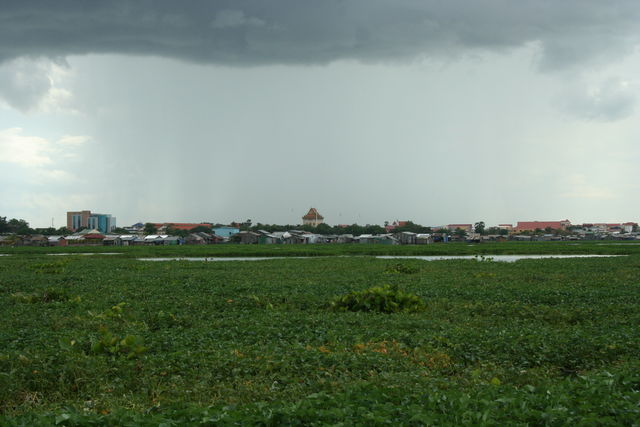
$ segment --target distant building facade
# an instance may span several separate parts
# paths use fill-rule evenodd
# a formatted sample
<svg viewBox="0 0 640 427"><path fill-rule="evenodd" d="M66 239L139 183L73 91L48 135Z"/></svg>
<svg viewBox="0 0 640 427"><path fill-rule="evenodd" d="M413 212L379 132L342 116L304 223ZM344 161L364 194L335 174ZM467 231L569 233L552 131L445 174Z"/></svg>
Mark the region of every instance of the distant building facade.
<svg viewBox="0 0 640 427"><path fill-rule="evenodd" d="M445 227L450 231L454 231L458 229L461 229L467 232L473 232L474 228L473 224L449 224Z"/></svg>
<svg viewBox="0 0 640 427"><path fill-rule="evenodd" d="M634 229L637 229L638 224L633 222L627 222L625 223L603 223L583 224L582 226L583 230L590 232L603 233L614 233L618 232L629 233L633 232Z"/></svg>
<svg viewBox="0 0 640 427"><path fill-rule="evenodd" d="M562 221L518 221L515 230L516 232L529 231L543 230L547 229L562 230L566 230L572 223L568 220L564 220Z"/></svg>
<svg viewBox="0 0 640 427"><path fill-rule="evenodd" d="M215 235L228 238L237 233L240 232L240 229L236 227L220 226L222 227L216 227L211 231L213 231Z"/></svg>
<svg viewBox="0 0 640 427"><path fill-rule="evenodd" d="M204 227L210 229L214 226L210 223L187 223L169 222L164 223L152 223L156 228L157 232L162 233L166 232L169 229L189 231L197 227Z"/></svg>
<svg viewBox="0 0 640 427"><path fill-rule="evenodd" d="M70 231L74 232L80 229L96 229L103 233L108 233L116 228L116 218L109 214L93 213L87 209L82 211L73 211L67 212L67 227Z"/></svg>
<svg viewBox="0 0 640 427"><path fill-rule="evenodd" d="M324 222L324 216L320 215L316 208L311 207L307 214L302 217L303 223L303 225L310 225L314 227Z"/></svg>

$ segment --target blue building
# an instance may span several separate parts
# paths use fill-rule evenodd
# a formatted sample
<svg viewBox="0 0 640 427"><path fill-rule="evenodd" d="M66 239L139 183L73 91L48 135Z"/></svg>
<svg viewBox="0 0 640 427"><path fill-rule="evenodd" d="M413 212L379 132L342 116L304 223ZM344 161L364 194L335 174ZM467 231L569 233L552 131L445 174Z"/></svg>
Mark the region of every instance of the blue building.
<svg viewBox="0 0 640 427"><path fill-rule="evenodd" d="M108 233L112 231L116 226L116 218L109 214L91 213L88 219L88 228L92 229L96 229L103 233Z"/></svg>
<svg viewBox="0 0 640 427"><path fill-rule="evenodd" d="M224 226L222 227L217 227L212 229L213 233L218 236L225 237L227 238L239 232L239 228L233 227Z"/></svg>
<svg viewBox="0 0 640 427"><path fill-rule="evenodd" d="M81 211L73 211L67 212L67 228L74 232L80 229L94 229L98 230L102 233L110 233L116 226L116 218L109 214L92 213L91 211L87 210Z"/></svg>

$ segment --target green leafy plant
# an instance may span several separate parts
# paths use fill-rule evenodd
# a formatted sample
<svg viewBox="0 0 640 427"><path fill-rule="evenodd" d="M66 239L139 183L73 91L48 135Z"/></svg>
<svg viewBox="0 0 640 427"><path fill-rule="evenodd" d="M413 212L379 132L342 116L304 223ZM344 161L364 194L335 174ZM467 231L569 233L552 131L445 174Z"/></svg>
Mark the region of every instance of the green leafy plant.
<svg viewBox="0 0 640 427"><path fill-rule="evenodd" d="M101 327L99 339L92 344L91 351L94 354L99 354L118 355L125 356L129 359L135 358L146 352L148 348L144 346L144 342L142 337L134 335L127 335L123 337L114 334L105 327Z"/></svg>
<svg viewBox="0 0 640 427"><path fill-rule="evenodd" d="M426 306L425 302L417 295L404 292L395 285L385 285L370 288L360 292L353 292L337 298L331 302L330 307L336 311L358 311L387 313L414 312L424 310Z"/></svg>
<svg viewBox="0 0 640 427"><path fill-rule="evenodd" d="M261 298L255 295L250 295L249 298L257 307L259 307L267 309L274 309L273 304L263 298Z"/></svg>
<svg viewBox="0 0 640 427"><path fill-rule="evenodd" d="M112 319L123 320L127 320L129 308L127 302L121 302L100 313L96 313L89 311L89 315L97 319L105 320Z"/></svg>

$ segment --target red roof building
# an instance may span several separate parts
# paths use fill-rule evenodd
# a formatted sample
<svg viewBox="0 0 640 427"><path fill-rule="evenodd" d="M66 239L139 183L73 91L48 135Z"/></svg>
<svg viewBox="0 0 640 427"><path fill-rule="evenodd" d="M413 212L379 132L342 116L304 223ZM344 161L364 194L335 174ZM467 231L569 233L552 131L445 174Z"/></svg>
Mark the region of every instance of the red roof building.
<svg viewBox="0 0 640 427"><path fill-rule="evenodd" d="M212 228L214 225L207 223L152 223L158 231L166 231L167 228L172 228L178 230L184 230L188 231L194 228L204 226L202 227Z"/></svg>
<svg viewBox="0 0 640 427"><path fill-rule="evenodd" d="M397 228L397 227L401 227L406 226L409 221L401 221L397 220L392 223L393 224L387 225L386 224L385 229L387 233L388 233Z"/></svg>
<svg viewBox="0 0 640 427"><path fill-rule="evenodd" d="M317 209L311 207L307 214L302 217L303 223L303 225L310 225L315 227L316 226L322 223L323 223L324 217L318 213Z"/></svg>
<svg viewBox="0 0 640 427"><path fill-rule="evenodd" d="M562 221L518 221L514 231L520 232L523 231L527 231L544 230L548 228L556 230L566 230L571 224L569 220Z"/></svg>
<svg viewBox="0 0 640 427"><path fill-rule="evenodd" d="M473 232L474 228L473 229L473 224L448 224L446 228L450 231L454 231L457 229L461 229L468 232Z"/></svg>

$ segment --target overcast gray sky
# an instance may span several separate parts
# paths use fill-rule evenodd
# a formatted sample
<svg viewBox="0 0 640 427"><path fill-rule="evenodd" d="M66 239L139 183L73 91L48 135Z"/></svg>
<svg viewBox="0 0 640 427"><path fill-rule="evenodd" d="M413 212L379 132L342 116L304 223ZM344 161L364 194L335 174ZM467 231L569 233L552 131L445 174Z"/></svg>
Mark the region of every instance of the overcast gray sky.
<svg viewBox="0 0 640 427"><path fill-rule="evenodd" d="M521 220L638 221L640 141L640 8L637 1L564 0L514 1L345 0L113 1L107 2L0 0L0 216L24 218L34 226L65 225L65 211L85 209L116 215L120 226L140 221L221 222L250 219L265 223L298 223L311 205L317 208L329 224L372 223L407 219L426 225L482 221L490 225Z"/></svg>

